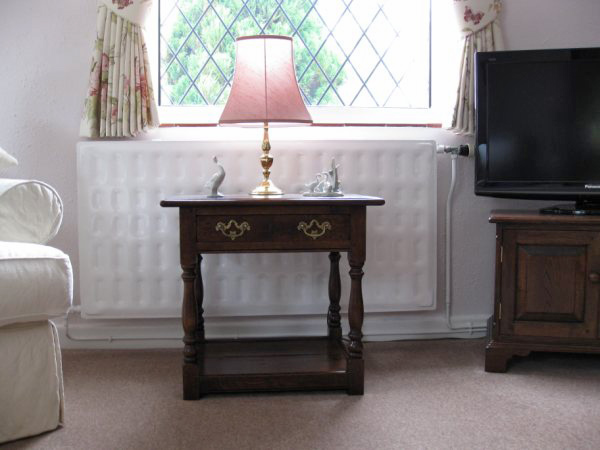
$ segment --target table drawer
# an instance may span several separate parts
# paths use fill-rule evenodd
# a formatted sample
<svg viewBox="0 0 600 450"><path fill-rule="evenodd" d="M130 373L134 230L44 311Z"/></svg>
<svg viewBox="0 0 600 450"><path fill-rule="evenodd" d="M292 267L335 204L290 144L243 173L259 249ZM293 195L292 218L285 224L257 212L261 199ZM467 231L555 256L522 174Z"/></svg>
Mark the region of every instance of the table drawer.
<svg viewBox="0 0 600 450"><path fill-rule="evenodd" d="M259 215L246 214L242 215L224 215L196 216L196 242L235 243L262 242L278 243L323 242L344 242L350 240L350 216L341 214L316 214L312 215L302 214L270 215Z"/></svg>

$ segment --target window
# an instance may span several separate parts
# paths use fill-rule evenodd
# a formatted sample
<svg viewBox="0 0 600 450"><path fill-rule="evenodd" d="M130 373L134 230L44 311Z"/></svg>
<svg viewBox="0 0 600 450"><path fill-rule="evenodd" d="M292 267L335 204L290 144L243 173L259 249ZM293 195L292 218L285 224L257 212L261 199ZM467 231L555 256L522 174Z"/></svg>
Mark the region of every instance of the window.
<svg viewBox="0 0 600 450"><path fill-rule="evenodd" d="M238 36L257 34L281 34L293 36L297 77L302 94L316 121L337 122L381 120L389 122L387 118L393 112L395 122L400 121L399 109L418 120L416 110L430 111L432 106L432 4L440 0L159 0L158 16L159 66L155 80L159 81L158 94L161 116L177 117L167 122L198 122L198 110L204 122L216 122L230 90L235 62L235 40ZM196 106L193 120L184 115L191 110L180 106Z"/></svg>

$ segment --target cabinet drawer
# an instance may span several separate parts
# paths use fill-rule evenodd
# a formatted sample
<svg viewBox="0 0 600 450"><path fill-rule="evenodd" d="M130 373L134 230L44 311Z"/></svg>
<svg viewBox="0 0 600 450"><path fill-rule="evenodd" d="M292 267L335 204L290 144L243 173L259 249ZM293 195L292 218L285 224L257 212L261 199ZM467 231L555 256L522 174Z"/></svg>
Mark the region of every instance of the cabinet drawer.
<svg viewBox="0 0 600 450"><path fill-rule="evenodd" d="M202 243L259 243L263 242L276 243L326 242L333 243L345 242L350 240L350 215L334 214L329 215L321 214L309 215L305 214L271 215L248 214L246 215L224 215L196 216L196 241Z"/></svg>

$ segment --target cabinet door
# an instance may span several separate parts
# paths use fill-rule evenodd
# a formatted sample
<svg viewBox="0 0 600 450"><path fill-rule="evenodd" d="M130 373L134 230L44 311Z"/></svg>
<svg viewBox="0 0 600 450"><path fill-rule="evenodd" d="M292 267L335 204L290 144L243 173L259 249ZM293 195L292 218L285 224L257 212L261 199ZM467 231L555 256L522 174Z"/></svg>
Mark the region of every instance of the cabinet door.
<svg viewBox="0 0 600 450"><path fill-rule="evenodd" d="M599 295L598 274L600 270L600 237L598 233L583 231L557 231L518 229L511 229L504 232L502 266L501 307L500 332L506 335L558 338L596 338L598 321L598 299Z"/></svg>

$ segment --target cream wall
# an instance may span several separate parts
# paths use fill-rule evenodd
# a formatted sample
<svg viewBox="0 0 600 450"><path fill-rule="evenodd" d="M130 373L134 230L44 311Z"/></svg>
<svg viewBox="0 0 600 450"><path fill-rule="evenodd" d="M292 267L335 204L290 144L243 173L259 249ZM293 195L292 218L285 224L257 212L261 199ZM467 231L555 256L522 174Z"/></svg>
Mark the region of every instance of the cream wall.
<svg viewBox="0 0 600 450"><path fill-rule="evenodd" d="M95 33L95 1L63 0L59 2L40 0L2 0L0 4L0 145L20 159L20 166L6 170L1 176L12 178L31 178L46 181L58 190L65 202L65 215L62 230L51 244L62 249L71 256L77 279L78 255L76 206L76 167L75 146L78 139L79 122L87 80L91 50ZM494 230L486 221L491 208L534 208L540 203L474 197L473 192L473 161L462 160L455 203L454 238L454 284L455 313L459 316L481 316L490 314L493 282ZM507 48L514 49L591 46L600 46L600 0L504 0L505 9L501 17ZM439 255L443 255L443 215L449 175L449 160L439 158ZM399 139L418 138L435 139L441 144L454 144L464 141L443 130L400 130L395 134ZM441 317L441 311L407 316L416 323L429 317ZM440 283L438 304L443 306L443 263L438 268ZM177 130L152 132L149 138L177 136ZM203 130L187 130L186 138L201 138Z"/></svg>

